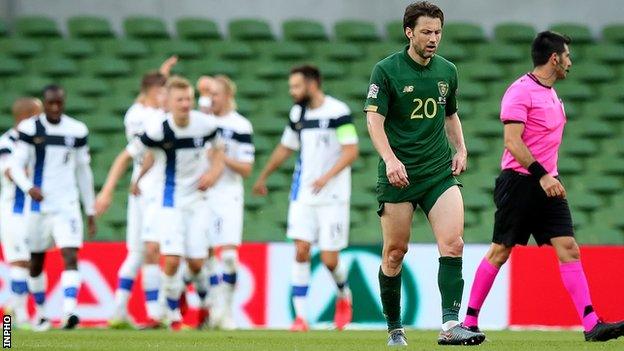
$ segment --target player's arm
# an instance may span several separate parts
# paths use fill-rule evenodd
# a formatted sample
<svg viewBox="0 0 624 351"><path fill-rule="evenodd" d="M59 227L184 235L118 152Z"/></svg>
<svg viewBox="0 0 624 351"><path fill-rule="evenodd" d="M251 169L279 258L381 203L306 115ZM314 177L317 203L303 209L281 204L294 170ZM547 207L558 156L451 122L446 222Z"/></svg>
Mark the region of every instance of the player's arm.
<svg viewBox="0 0 624 351"><path fill-rule="evenodd" d="M398 187L405 187L409 185L409 181L406 169L402 162L397 158L390 145L384 129L384 125L385 117L377 112L367 111L367 128L373 144L375 148L386 165L386 172L388 179L393 186Z"/></svg>
<svg viewBox="0 0 624 351"><path fill-rule="evenodd" d="M238 144L237 154L232 157L225 156L225 165L235 172L239 174L244 178L246 178L250 176L252 172L255 159L255 149L252 138L253 133L250 125L248 134L243 134L239 140L239 146Z"/></svg>
<svg viewBox="0 0 624 351"><path fill-rule="evenodd" d="M114 191L118 182L125 173L132 158L129 152L125 149L117 155L108 173L105 183L96 198L95 207L96 215L99 216L106 212L112 203Z"/></svg>
<svg viewBox="0 0 624 351"><path fill-rule="evenodd" d="M225 166L244 177L245 179L251 175L253 168L253 162L248 162L240 161L230 157L224 157Z"/></svg>
<svg viewBox="0 0 624 351"><path fill-rule="evenodd" d="M549 197L566 197L566 191L562 184L555 178L548 174L541 164L536 160L522 139L522 135L525 128L525 123L517 123L509 122L504 125L504 141L505 147L520 164L532 174L538 177L541 186Z"/></svg>
<svg viewBox="0 0 624 351"><path fill-rule="evenodd" d="M97 231L95 220L95 210L94 205L95 199L93 175L90 165L90 158L89 149L86 143L86 137L85 140L85 145L77 147L76 157L76 171L75 169L77 183L83 207L88 220L88 234L90 238L94 237Z"/></svg>
<svg viewBox="0 0 624 351"><path fill-rule="evenodd" d="M456 112L445 118L445 129L448 139L455 149L456 153L452 160L452 169L453 175L458 175L467 169L467 150L465 145L461 122L457 113Z"/></svg>
<svg viewBox="0 0 624 351"><path fill-rule="evenodd" d="M11 158L10 158L8 170L14 182L21 190L29 195L34 201L42 201L43 197L40 188L34 186L33 182L29 178L26 172L26 168L30 161L33 137L20 131L18 140L15 145Z"/></svg>
<svg viewBox="0 0 624 351"><path fill-rule="evenodd" d="M223 172L225 165L225 155L222 144L218 144L213 147L207 150L207 156L210 161L210 167L208 171L202 175L199 184L198 189L201 191L205 191L212 187L216 183Z"/></svg>
<svg viewBox="0 0 624 351"><path fill-rule="evenodd" d="M347 123L340 126L336 129L336 132L338 140L341 145L341 154L339 158L332 168L319 178L313 183L313 193L319 193L324 186L334 177L344 170L345 168L349 166L358 158L359 154L357 132L349 116Z"/></svg>
<svg viewBox="0 0 624 351"><path fill-rule="evenodd" d="M155 160L152 152L146 151L142 154L142 159L141 168L137 177L135 181L131 183L130 191L133 195L137 196L141 194L141 192L138 184L139 184L141 180L149 171L153 167Z"/></svg>
<svg viewBox="0 0 624 351"><path fill-rule="evenodd" d="M299 149L300 145L298 133L289 125L285 127L280 143L275 148L266 164L260 173L253 187L253 194L261 196L266 196L268 193L268 189L266 185L266 182L269 176L274 172L291 156L294 151Z"/></svg>
<svg viewBox="0 0 624 351"><path fill-rule="evenodd" d="M171 75L171 71L178 61L178 56L174 55L165 60L161 65L159 68L159 73L160 73L166 77L168 77Z"/></svg>

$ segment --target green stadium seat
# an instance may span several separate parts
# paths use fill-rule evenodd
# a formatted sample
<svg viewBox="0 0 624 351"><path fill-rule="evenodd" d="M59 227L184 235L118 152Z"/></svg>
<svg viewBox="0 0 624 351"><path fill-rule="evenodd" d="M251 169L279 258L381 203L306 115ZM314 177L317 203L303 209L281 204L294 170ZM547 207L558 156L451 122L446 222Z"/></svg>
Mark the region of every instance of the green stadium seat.
<svg viewBox="0 0 624 351"><path fill-rule="evenodd" d="M46 76L60 78L74 76L79 73L78 67L73 60L61 57L53 56L42 56L34 59L30 62L31 70L36 73Z"/></svg>
<svg viewBox="0 0 624 351"><path fill-rule="evenodd" d="M582 102L587 101L593 98L595 94L595 90L592 89L588 86L576 80L571 79L567 79L556 86L556 90L559 97L566 103L569 101L577 101Z"/></svg>
<svg viewBox="0 0 624 351"><path fill-rule="evenodd" d="M102 56L94 58L88 59L81 62L81 67L84 72L99 77L110 78L126 76L132 72L130 65L124 60L112 57Z"/></svg>
<svg viewBox="0 0 624 351"><path fill-rule="evenodd" d="M206 51L209 56L229 60L247 60L253 58L255 54L253 50L249 44L245 42L239 41L229 41L222 41L212 42L207 45Z"/></svg>
<svg viewBox="0 0 624 351"><path fill-rule="evenodd" d="M478 157L487 153L491 151L491 149L488 145L486 141L480 138L470 138L470 139L466 141L467 148L470 156L474 156Z"/></svg>
<svg viewBox="0 0 624 351"><path fill-rule="evenodd" d="M584 44L588 44L594 41L593 37L590 30L588 26L582 24L576 23L560 23L551 25L549 29L566 35L570 37L572 41L573 45Z"/></svg>
<svg viewBox="0 0 624 351"><path fill-rule="evenodd" d="M479 46L477 55L488 61L503 64L508 64L520 62L526 59L528 48L522 49L513 45L512 45L493 42Z"/></svg>
<svg viewBox="0 0 624 351"><path fill-rule="evenodd" d="M570 121L566 126L566 130L571 133L590 139L601 139L613 137L617 133L613 129L608 123L597 120L591 119L586 119L584 120Z"/></svg>
<svg viewBox="0 0 624 351"><path fill-rule="evenodd" d="M247 18L248 19L239 19L231 21L228 26L230 38L231 37L237 40L273 40L274 38L269 23L263 20Z"/></svg>
<svg viewBox="0 0 624 351"><path fill-rule="evenodd" d="M91 39L109 38L114 37L114 33L108 19L102 17L92 16L76 16L69 18L67 24L69 32L72 37Z"/></svg>
<svg viewBox="0 0 624 351"><path fill-rule="evenodd" d="M138 95L140 91L140 87L142 78L141 76L127 76L129 77L117 78L110 81L111 89L111 93L118 95L133 96L133 97Z"/></svg>
<svg viewBox="0 0 624 351"><path fill-rule="evenodd" d="M47 52L58 55L65 56L69 58L75 59L79 59L86 58L92 56L97 52L94 46L91 42L81 39L62 39L52 39L46 42Z"/></svg>
<svg viewBox="0 0 624 351"><path fill-rule="evenodd" d="M132 39L120 39L112 38L103 40L99 45L101 53L125 59L134 59L147 57L151 53L150 50L144 41Z"/></svg>
<svg viewBox="0 0 624 351"><path fill-rule="evenodd" d="M316 56L327 60L339 62L346 62L357 61L363 57L363 50L359 46L350 43L330 42L323 42L321 43L315 44L313 49Z"/></svg>
<svg viewBox="0 0 624 351"><path fill-rule="evenodd" d="M366 61L355 62L349 65L350 69L349 72L349 76L354 79L369 80L373 69L377 62L378 61L370 61L366 60Z"/></svg>
<svg viewBox="0 0 624 351"><path fill-rule="evenodd" d="M199 76L202 75L215 76L213 75L221 74L225 75L231 78L236 78L240 75L240 70L236 64L219 59L205 59L203 60L195 61L189 64L189 71ZM238 81L237 84L238 87Z"/></svg>
<svg viewBox="0 0 624 351"><path fill-rule="evenodd" d="M558 160L558 170L564 177L568 175L578 175L585 171L585 170L582 164L578 159L571 157L563 157Z"/></svg>
<svg viewBox="0 0 624 351"><path fill-rule="evenodd" d="M461 88L460 89L461 98L466 100L473 101L480 101L487 97L488 95L487 91L484 85L480 83L467 80L465 81L460 81L459 83Z"/></svg>
<svg viewBox="0 0 624 351"><path fill-rule="evenodd" d="M619 245L624 244L624 237L621 231L611 228L597 227L593 227L582 228L577 234L579 244L584 244L589 245L593 244L606 245L612 244L615 245Z"/></svg>
<svg viewBox="0 0 624 351"><path fill-rule="evenodd" d="M618 176L622 176L624 173L624 159L620 158L615 158L611 155L605 155L605 159L597 158L592 158L589 162L589 166L591 170L597 169L603 174L607 175ZM602 163L599 164L593 163L597 161Z"/></svg>
<svg viewBox="0 0 624 351"><path fill-rule="evenodd" d="M25 38L11 37L13 38L6 38L0 39L0 53L16 57L23 59L33 57L40 54L43 50L43 46L38 42L34 40Z"/></svg>
<svg viewBox="0 0 624 351"><path fill-rule="evenodd" d="M218 28L217 24L213 21L203 18L198 17L196 18L182 18L176 21L176 29L178 37L187 40L217 40L222 38Z"/></svg>
<svg viewBox="0 0 624 351"><path fill-rule="evenodd" d="M108 111L110 113L119 117L120 118L124 116L126 112L134 102L136 98L136 95L131 95L123 94L123 92L119 92L109 95L99 99L99 103L98 105L100 110ZM140 84L138 81L136 85Z"/></svg>
<svg viewBox="0 0 624 351"><path fill-rule="evenodd" d="M608 207L600 209L595 213L593 218L595 223L600 223L608 226L612 228L616 228L621 230L624 229L624 218L622 215L622 207Z"/></svg>
<svg viewBox="0 0 624 351"><path fill-rule="evenodd" d="M24 16L22 17L18 17L15 22L15 32L18 36L33 38L48 38L60 36L60 32L55 21L51 18L42 16Z"/></svg>
<svg viewBox="0 0 624 351"><path fill-rule="evenodd" d="M602 63L613 65L621 65L624 61L624 47L621 45L605 43L601 43L599 44L594 44L588 45L583 49L585 57L590 57ZM575 68L573 65L573 69Z"/></svg>
<svg viewBox="0 0 624 351"><path fill-rule="evenodd" d="M599 83L608 82L614 79L615 77L613 70L609 67L605 65L597 63L591 63L582 63L572 66L570 73L574 78L590 84L595 83Z"/></svg>
<svg viewBox="0 0 624 351"><path fill-rule="evenodd" d="M358 99L363 103L365 99L368 86L368 80L357 80L351 79L349 80L344 80L325 84L325 89L327 93L342 100L351 99Z"/></svg>
<svg viewBox="0 0 624 351"><path fill-rule="evenodd" d="M114 115L110 114L93 114L82 119L83 122L86 123L89 130L95 133L107 134L110 133L123 133L124 129L124 124L122 119L118 118Z"/></svg>
<svg viewBox="0 0 624 351"><path fill-rule="evenodd" d="M2 36L6 36L8 33L8 31L6 23L5 24L4 20L0 20L0 37Z"/></svg>
<svg viewBox="0 0 624 351"><path fill-rule="evenodd" d="M139 39L164 39L170 37L165 23L161 18L144 16L132 16L124 19L123 23L124 31L128 37Z"/></svg>
<svg viewBox="0 0 624 351"><path fill-rule="evenodd" d="M377 62L397 52L402 51L404 47L394 42L383 41L381 42L375 42L369 43L365 45L365 51L366 55L363 57L367 61L373 61Z"/></svg>
<svg viewBox="0 0 624 351"><path fill-rule="evenodd" d="M397 20L388 22L385 26L387 38L395 43L399 43L405 45L409 42L408 41L404 33L403 22L402 20Z"/></svg>
<svg viewBox="0 0 624 351"><path fill-rule="evenodd" d="M615 43L624 43L624 23L613 23L603 27L602 34L604 40Z"/></svg>
<svg viewBox="0 0 624 351"><path fill-rule="evenodd" d="M465 79L486 82L498 82L506 76L500 66L494 64L488 63L490 64L475 62L459 64L458 67L459 75Z"/></svg>
<svg viewBox="0 0 624 351"><path fill-rule="evenodd" d="M509 81L507 85L511 84L514 80L527 73L532 72L533 68L533 64L532 63L527 61L528 62L521 62L508 66L507 71L507 77Z"/></svg>
<svg viewBox="0 0 624 351"><path fill-rule="evenodd" d="M138 59L133 62L132 65L134 72L142 75L148 72L158 70L160 66L169 56L165 54L165 55L148 56L147 58ZM171 74L182 75L187 74L187 64L183 60L177 63L171 70Z"/></svg>
<svg viewBox="0 0 624 351"><path fill-rule="evenodd" d="M306 46L298 42L292 41L277 41L273 42L267 42L256 47L256 51L265 59L271 59L281 61L301 61L307 59L309 56L309 51Z"/></svg>
<svg viewBox="0 0 624 351"><path fill-rule="evenodd" d="M66 79L61 82L65 90L73 94L76 94L87 97L100 97L109 94L111 91L110 86L104 80L100 79L93 78L85 76L80 76L78 77Z"/></svg>
<svg viewBox="0 0 624 351"><path fill-rule="evenodd" d="M5 82L6 86L11 87L11 91L21 94L25 95L34 96L41 96L42 90L45 86L54 82L51 78L48 78L35 75L24 75L22 76L14 77L6 79Z"/></svg>
<svg viewBox="0 0 624 351"><path fill-rule="evenodd" d="M292 20L287 20L282 23L282 27L284 36L287 40L298 41L323 41L327 40L327 35L322 23L316 21L304 19L294 19Z"/></svg>
<svg viewBox="0 0 624 351"><path fill-rule="evenodd" d="M12 125L12 118L9 117L5 118L4 114L11 114L12 105L15 101L17 99L21 97L21 94L15 91L11 90L12 91L5 90L0 93L0 113L4 115L0 119L0 120Z"/></svg>
<svg viewBox="0 0 624 351"><path fill-rule="evenodd" d="M604 100L610 100L613 102L624 102L624 89L616 88L624 85L624 79L620 79L620 80L606 84L602 85L599 89L599 99Z"/></svg>
<svg viewBox="0 0 624 351"><path fill-rule="evenodd" d="M65 104L65 110L68 115L73 116L79 116L90 113L94 111L96 107L95 101L93 99L82 97L76 94L71 94L71 92L67 92L68 95ZM82 118L79 119L83 120Z"/></svg>
<svg viewBox="0 0 624 351"><path fill-rule="evenodd" d="M452 42L447 42L443 41L437 52L441 56L454 63L458 63L465 62L469 57L468 51L462 46Z"/></svg>
<svg viewBox="0 0 624 351"><path fill-rule="evenodd" d="M356 192L352 193L351 202L351 208L358 210L369 210L378 206L378 203L375 194L365 193Z"/></svg>
<svg viewBox="0 0 624 351"><path fill-rule="evenodd" d="M375 23L361 20L342 20L335 23L334 28L336 38L341 41L350 42L364 42L379 41L379 36Z"/></svg>
<svg viewBox="0 0 624 351"><path fill-rule="evenodd" d="M246 99L241 97L237 99L237 111L244 116L252 116L258 113L258 109L259 103L251 99Z"/></svg>
<svg viewBox="0 0 624 351"><path fill-rule="evenodd" d="M584 184L586 189L593 193L600 195L611 195L616 193L621 190L623 185L621 175L617 177L613 176L600 176L591 174L591 175L588 174L579 180Z"/></svg>
<svg viewBox="0 0 624 351"><path fill-rule="evenodd" d="M283 118L288 116L293 104L292 98L288 96L284 97L284 96L277 95L268 98L263 101L262 110L267 112L267 114L273 114ZM287 121L284 118L283 121Z"/></svg>
<svg viewBox="0 0 624 351"><path fill-rule="evenodd" d="M275 147L275 143L271 141L271 139L265 136L261 135L254 135L254 144L256 151L256 153L261 155L270 153L273 148Z"/></svg>
<svg viewBox="0 0 624 351"><path fill-rule="evenodd" d="M256 99L261 99L267 97L271 94L271 85L263 81L255 79L241 79L236 82L237 88L237 94L245 98Z"/></svg>
<svg viewBox="0 0 624 351"><path fill-rule="evenodd" d="M280 80L286 80L288 77L291 68L290 64L284 62L266 61L258 62L252 61L254 62L250 62L244 66L246 72L250 74L255 77L265 80L273 81Z"/></svg>
<svg viewBox="0 0 624 351"><path fill-rule="evenodd" d="M344 78L346 75L346 70L343 66L339 64L334 62L324 61L317 62L317 66L319 69L324 80L335 80Z"/></svg>
<svg viewBox="0 0 624 351"><path fill-rule="evenodd" d="M530 24L513 22L504 22L496 25L494 29L494 38L499 41L511 44L515 44L526 45L528 50L530 44L531 44L537 33L534 27Z"/></svg>
<svg viewBox="0 0 624 351"><path fill-rule="evenodd" d="M602 206L602 202L598 196L587 192L578 192L568 192L568 200L572 207L581 211L585 211L589 212L594 211Z"/></svg>
<svg viewBox="0 0 624 351"><path fill-rule="evenodd" d="M151 44L152 49L154 55L170 56L175 55L182 59L181 61L192 59L197 59L203 57L204 53L201 47L196 43L192 41L178 40L164 40L162 41L158 41Z"/></svg>
<svg viewBox="0 0 624 351"><path fill-rule="evenodd" d="M89 135L88 142L89 147L90 151L92 154L96 154L110 147L109 138L106 137L100 134L95 133L97 134L93 134Z"/></svg>
<svg viewBox="0 0 624 351"><path fill-rule="evenodd" d="M20 60L11 57L0 55L0 77L5 77L21 75L24 71L24 66Z"/></svg>
<svg viewBox="0 0 624 351"><path fill-rule="evenodd" d="M485 32L481 26L477 24L465 22L449 22L444 25L443 33L443 37L447 40L458 43L469 44L473 44L485 42L486 40Z"/></svg>
<svg viewBox="0 0 624 351"><path fill-rule="evenodd" d="M570 139L564 139L561 148L562 153L575 157L585 158L586 157L590 157L597 154L598 150L596 144L592 141L585 139L580 138Z"/></svg>
<svg viewBox="0 0 624 351"><path fill-rule="evenodd" d="M260 122L254 125L254 133L263 135L271 137L279 136L282 134L287 121L284 117L274 116L268 115L266 116L260 116L255 118Z"/></svg>

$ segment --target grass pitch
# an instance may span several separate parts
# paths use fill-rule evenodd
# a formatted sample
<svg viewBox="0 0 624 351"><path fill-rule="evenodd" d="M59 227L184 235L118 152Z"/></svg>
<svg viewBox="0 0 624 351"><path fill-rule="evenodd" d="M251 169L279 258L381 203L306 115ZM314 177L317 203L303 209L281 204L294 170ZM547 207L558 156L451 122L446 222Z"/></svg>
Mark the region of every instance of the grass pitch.
<svg viewBox="0 0 624 351"><path fill-rule="evenodd" d="M22 331L14 331L12 337L12 348L19 350L138 350L142 351L161 350L224 350L231 351L246 350L259 351L268 350L272 351L285 350L293 351L314 350L350 350L359 351L388 349L385 345L387 334L383 331L314 331L306 333L293 333L285 331L246 331L224 332L202 331L184 331L175 333L168 331L123 331L85 329L72 331L62 331L58 330L42 333ZM617 340L604 343L585 343L581 332L498 331L486 333L488 340L481 345L469 349L511 351L520 350L624 350L624 337ZM450 348L436 345L437 331L413 331L407 332L409 346L405 350L442 350ZM460 347L449 347L454 350Z"/></svg>

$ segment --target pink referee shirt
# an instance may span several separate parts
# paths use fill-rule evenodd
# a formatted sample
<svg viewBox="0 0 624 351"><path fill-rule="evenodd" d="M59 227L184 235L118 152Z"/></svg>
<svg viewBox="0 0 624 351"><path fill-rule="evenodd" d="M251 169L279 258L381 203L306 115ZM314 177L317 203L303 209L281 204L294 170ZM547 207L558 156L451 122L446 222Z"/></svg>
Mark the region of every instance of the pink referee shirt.
<svg viewBox="0 0 624 351"><path fill-rule="evenodd" d="M558 152L561 142L566 119L564 108L554 89L543 85L532 74L526 74L515 81L507 90L502 99L500 119L504 123L517 122L524 123L525 128L521 138L535 159L540 162L550 175L557 176L558 172L557 166ZM519 164L506 148L502 156L501 169L512 169L520 173L529 174L527 170Z"/></svg>

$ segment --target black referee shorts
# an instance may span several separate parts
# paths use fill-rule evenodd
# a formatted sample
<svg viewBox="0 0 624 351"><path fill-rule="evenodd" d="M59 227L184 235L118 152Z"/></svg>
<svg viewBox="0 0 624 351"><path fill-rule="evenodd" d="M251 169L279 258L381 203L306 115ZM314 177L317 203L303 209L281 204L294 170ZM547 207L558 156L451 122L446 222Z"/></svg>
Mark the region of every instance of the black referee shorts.
<svg viewBox="0 0 624 351"><path fill-rule="evenodd" d="M494 200L496 207L495 219L492 242L508 247L512 247L517 244L526 246L532 233L538 245L550 244L550 239L563 236L574 236L573 222L567 200L559 198L549 198L541 187L538 180L531 176L521 174L511 170L504 170L495 181Z"/></svg>

